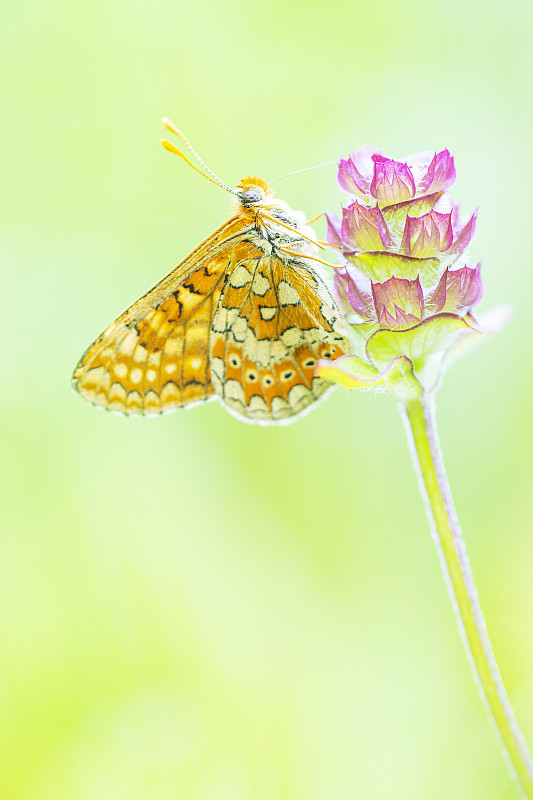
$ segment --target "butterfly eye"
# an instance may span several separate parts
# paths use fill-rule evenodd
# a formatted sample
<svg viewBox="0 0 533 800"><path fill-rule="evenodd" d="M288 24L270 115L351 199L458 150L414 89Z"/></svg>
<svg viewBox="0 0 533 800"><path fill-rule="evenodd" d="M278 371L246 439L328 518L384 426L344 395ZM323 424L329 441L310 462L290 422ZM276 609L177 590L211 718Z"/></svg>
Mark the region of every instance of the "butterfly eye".
<svg viewBox="0 0 533 800"><path fill-rule="evenodd" d="M314 358L309 358L304 361L303 366L309 368L314 367L314 366L316 362Z"/></svg>
<svg viewBox="0 0 533 800"><path fill-rule="evenodd" d="M322 354L322 358L328 359L332 358L332 353L328 351L324 351Z"/></svg>
<svg viewBox="0 0 533 800"><path fill-rule="evenodd" d="M229 358L229 362L232 367L237 368L240 366L240 359L236 354L232 354Z"/></svg>
<svg viewBox="0 0 533 800"><path fill-rule="evenodd" d="M243 191L241 196L242 198L242 204L245 206L251 205L261 201L264 197L264 193L258 188L252 188Z"/></svg>
<svg viewBox="0 0 533 800"><path fill-rule="evenodd" d="M249 371L246 376L248 381L252 382L257 380L257 375L255 372L251 371Z"/></svg>
<svg viewBox="0 0 533 800"><path fill-rule="evenodd" d="M289 370L285 372L281 376L283 380L286 381L290 380L293 376L295 371Z"/></svg>
<svg viewBox="0 0 533 800"><path fill-rule="evenodd" d="M273 383L273 379L272 377L268 375L263 378L263 382L266 387L270 387Z"/></svg>

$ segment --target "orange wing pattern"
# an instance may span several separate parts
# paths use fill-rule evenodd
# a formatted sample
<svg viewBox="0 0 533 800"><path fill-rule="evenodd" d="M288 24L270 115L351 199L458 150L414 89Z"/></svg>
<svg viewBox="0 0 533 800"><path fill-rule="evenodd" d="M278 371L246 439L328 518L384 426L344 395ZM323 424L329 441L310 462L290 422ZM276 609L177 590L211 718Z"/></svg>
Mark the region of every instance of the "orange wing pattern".
<svg viewBox="0 0 533 800"><path fill-rule="evenodd" d="M208 359L210 327L225 275L235 261L234 248L228 248L228 241L238 242L243 232L242 221L232 218L196 249L167 276L132 305L91 344L74 370L73 387L87 400L98 406L125 414L156 414L194 403L208 400L213 394Z"/></svg>
<svg viewBox="0 0 533 800"><path fill-rule="evenodd" d="M230 411L241 419L262 424L291 421L319 399L332 385L313 376L318 358L337 358L347 351L348 344L344 324L338 318L335 304L325 285L316 273L303 265L287 265L275 255L265 255L256 247L256 257L239 261L229 276L221 295L213 321L210 348L211 379L217 393Z"/></svg>
<svg viewBox="0 0 533 800"><path fill-rule="evenodd" d="M240 210L202 243L170 273L131 306L97 338L82 357L73 374L73 386L83 397L97 406L128 415L162 413L217 397L231 413L243 420L264 425L292 421L321 398L332 385L314 376L317 359L336 358L349 351L348 328L323 279L305 262L312 232L286 204L270 205L264 182L252 178L243 180Z"/></svg>

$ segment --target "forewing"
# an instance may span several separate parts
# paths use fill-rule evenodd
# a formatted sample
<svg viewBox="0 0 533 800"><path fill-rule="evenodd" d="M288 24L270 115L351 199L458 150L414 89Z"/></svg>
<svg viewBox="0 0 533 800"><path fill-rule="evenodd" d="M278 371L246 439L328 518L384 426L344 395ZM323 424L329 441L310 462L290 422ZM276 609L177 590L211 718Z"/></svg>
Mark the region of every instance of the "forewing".
<svg viewBox="0 0 533 800"><path fill-rule="evenodd" d="M305 265L297 262L286 265L278 257L259 254L236 264L221 293L213 323L210 345L211 379L217 394L232 413L246 421L267 424L289 422L304 412L332 387L330 383L313 375L318 358L337 358L349 350L345 324L334 300L319 275Z"/></svg>
<svg viewBox="0 0 533 800"><path fill-rule="evenodd" d="M157 414L209 399L213 394L208 355L210 329L214 312L217 306L225 274L235 264L235 249L243 233L234 217L211 236L160 282L133 304L92 343L82 357L73 374L73 385L83 398L98 406L128 415L139 414Z"/></svg>

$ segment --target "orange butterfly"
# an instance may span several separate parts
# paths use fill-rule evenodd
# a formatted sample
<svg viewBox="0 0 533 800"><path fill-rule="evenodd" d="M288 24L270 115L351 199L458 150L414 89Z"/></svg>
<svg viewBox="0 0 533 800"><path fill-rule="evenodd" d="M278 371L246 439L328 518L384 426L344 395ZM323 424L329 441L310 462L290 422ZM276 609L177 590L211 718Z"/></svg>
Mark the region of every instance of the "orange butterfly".
<svg viewBox="0 0 533 800"><path fill-rule="evenodd" d="M169 119L162 122L181 139L210 175L205 174L168 140L161 140L164 147L180 156L199 173L237 196L236 213L199 245L164 278L126 310L89 346L73 372L73 385L83 398L98 406L127 415L157 414L218 398L230 412L241 420L262 425L289 422L310 408L332 387L330 383L313 375L318 358L336 358L349 350L347 327L339 308L319 274L308 264L317 245L314 231L307 225L304 216L273 196L266 182L256 177L242 178L235 191L223 183L199 157L183 134Z"/></svg>

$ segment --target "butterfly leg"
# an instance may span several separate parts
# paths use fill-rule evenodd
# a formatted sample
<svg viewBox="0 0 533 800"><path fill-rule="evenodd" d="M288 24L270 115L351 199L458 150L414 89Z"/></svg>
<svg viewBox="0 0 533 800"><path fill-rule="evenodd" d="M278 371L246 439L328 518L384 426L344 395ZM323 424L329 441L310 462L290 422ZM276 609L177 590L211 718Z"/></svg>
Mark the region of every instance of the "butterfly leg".
<svg viewBox="0 0 533 800"><path fill-rule="evenodd" d="M321 212L311 219L310 219L306 221L306 225L309 225L314 223L320 219L320 218L326 214L324 213L326 212L322 211Z"/></svg>

